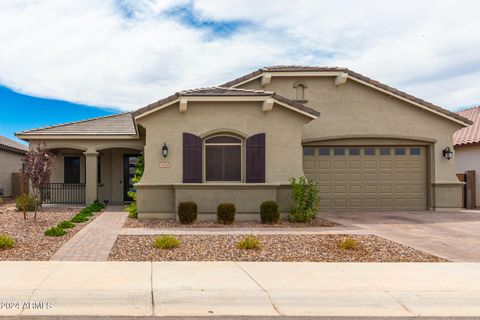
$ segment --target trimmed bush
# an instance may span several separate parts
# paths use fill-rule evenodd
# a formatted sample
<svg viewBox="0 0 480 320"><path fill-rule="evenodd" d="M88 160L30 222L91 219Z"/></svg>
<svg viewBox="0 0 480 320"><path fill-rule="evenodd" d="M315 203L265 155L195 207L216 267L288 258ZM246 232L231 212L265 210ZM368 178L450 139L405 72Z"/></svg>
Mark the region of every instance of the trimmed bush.
<svg viewBox="0 0 480 320"><path fill-rule="evenodd" d="M260 209L260 215L262 223L274 224L278 223L280 218L280 214L278 208L278 204L274 201L266 201L261 204Z"/></svg>
<svg viewBox="0 0 480 320"><path fill-rule="evenodd" d="M194 223L197 219L197 204L194 202L180 202L178 206L178 214L179 220L181 224L190 224Z"/></svg>
<svg viewBox="0 0 480 320"><path fill-rule="evenodd" d="M314 182L307 179L307 178L303 176L298 178L298 180L294 178L290 178L289 182L290 181L292 189L292 203L288 220L292 222L309 222L316 219L319 208L318 204L319 200L319 195L318 190Z"/></svg>
<svg viewBox="0 0 480 320"><path fill-rule="evenodd" d="M58 226L47 229L44 233L46 237L47 236L52 236L57 237L62 236L66 234L66 231L62 228Z"/></svg>
<svg viewBox="0 0 480 320"><path fill-rule="evenodd" d="M345 239L339 243L339 247L344 250L356 250L358 247L358 242L356 239L350 238L346 238L348 239Z"/></svg>
<svg viewBox="0 0 480 320"><path fill-rule="evenodd" d="M88 216L78 213L80 214L75 215L70 221L76 223L81 223L89 220Z"/></svg>
<svg viewBox="0 0 480 320"><path fill-rule="evenodd" d="M15 241L9 236L4 234L0 234L0 249L4 250L7 249L13 248L15 244Z"/></svg>
<svg viewBox="0 0 480 320"><path fill-rule="evenodd" d="M83 209L78 213L81 215L88 216L86 217L93 216L94 212L95 211L91 211L93 210L89 208L91 207L87 207Z"/></svg>
<svg viewBox="0 0 480 320"><path fill-rule="evenodd" d="M230 203L222 203L218 205L217 210L217 222L223 224L233 224L235 218L236 208L234 204Z"/></svg>
<svg viewBox="0 0 480 320"><path fill-rule="evenodd" d="M239 249L251 250L254 249L260 249L260 242L255 236L251 235L247 235L237 242L236 247Z"/></svg>
<svg viewBox="0 0 480 320"><path fill-rule="evenodd" d="M67 229L75 227L75 224L73 222L64 220L64 221L61 222L56 226L63 229Z"/></svg>
<svg viewBox="0 0 480 320"><path fill-rule="evenodd" d="M168 249L172 249L177 247L180 245L180 241L175 237L170 235L163 235L165 236L160 236L155 238L153 244L154 247L158 249L164 249L164 250Z"/></svg>
<svg viewBox="0 0 480 320"><path fill-rule="evenodd" d="M132 203L125 207L125 211L128 212L128 217L132 219L136 219L138 218L138 214L136 202L132 202Z"/></svg>
<svg viewBox="0 0 480 320"><path fill-rule="evenodd" d="M23 211L30 212L35 211L35 199L29 195L27 194L23 194L16 198L15 203L16 201L16 209L19 211Z"/></svg>
<svg viewBox="0 0 480 320"><path fill-rule="evenodd" d="M105 210L105 205L97 200L95 200L92 204L87 207L91 212L98 212L103 210L104 208Z"/></svg>

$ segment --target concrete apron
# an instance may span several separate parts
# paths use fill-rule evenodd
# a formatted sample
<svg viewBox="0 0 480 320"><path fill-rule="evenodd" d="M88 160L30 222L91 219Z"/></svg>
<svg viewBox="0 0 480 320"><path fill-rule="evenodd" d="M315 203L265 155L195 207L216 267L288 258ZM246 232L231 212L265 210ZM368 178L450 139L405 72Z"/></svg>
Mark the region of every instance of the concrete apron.
<svg viewBox="0 0 480 320"><path fill-rule="evenodd" d="M50 261L46 262L0 262L0 297L0 315L84 315L113 316L117 315L140 316L203 316L207 315L302 316L480 316L480 263L292 263L210 262L93 262Z"/></svg>

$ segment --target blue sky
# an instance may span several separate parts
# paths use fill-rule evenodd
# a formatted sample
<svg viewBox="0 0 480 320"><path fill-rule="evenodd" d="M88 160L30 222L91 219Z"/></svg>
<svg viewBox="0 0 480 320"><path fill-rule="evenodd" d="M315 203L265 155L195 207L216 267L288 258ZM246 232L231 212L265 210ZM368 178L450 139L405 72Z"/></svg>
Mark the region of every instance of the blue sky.
<svg viewBox="0 0 480 320"><path fill-rule="evenodd" d="M142 0L20 1L0 1L0 112L0 134L12 137L15 131L136 109L180 90L219 84L268 65L290 64L346 67L453 111L466 107L480 104L480 36L478 38L480 2L471 0L406 0L402 1L298 0L294 2L287 0Z"/></svg>

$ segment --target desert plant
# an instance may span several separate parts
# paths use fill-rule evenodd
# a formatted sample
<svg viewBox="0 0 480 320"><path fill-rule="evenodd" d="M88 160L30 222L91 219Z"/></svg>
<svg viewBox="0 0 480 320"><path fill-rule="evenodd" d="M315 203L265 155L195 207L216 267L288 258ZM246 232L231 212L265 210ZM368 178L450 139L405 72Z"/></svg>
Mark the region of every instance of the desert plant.
<svg viewBox="0 0 480 320"><path fill-rule="evenodd" d="M65 221L62 221L56 226L63 229L67 229L75 227L75 224L73 222L64 220Z"/></svg>
<svg viewBox="0 0 480 320"><path fill-rule="evenodd" d="M264 201L260 206L260 215L262 223L266 223L273 224L278 223L280 218L280 214L278 208L278 204L274 201Z"/></svg>
<svg viewBox="0 0 480 320"><path fill-rule="evenodd" d="M35 211L35 202L36 202L35 198L34 198L27 194L22 194L15 199L15 203L16 208L18 211L29 212Z"/></svg>
<svg viewBox="0 0 480 320"><path fill-rule="evenodd" d="M0 249L2 249L3 250L12 248L15 244L15 241L9 236L5 234L0 234Z"/></svg>
<svg viewBox="0 0 480 320"><path fill-rule="evenodd" d="M180 241L175 237L170 235L164 235L155 238L153 244L154 247L158 249L172 249L177 247L180 245Z"/></svg>
<svg viewBox="0 0 480 320"><path fill-rule="evenodd" d="M38 144L37 147L27 152L23 160L22 171L22 177L29 181L32 187L33 195L35 202L35 209L34 220L36 220L38 204L41 204L41 195L42 189L49 181L53 162L52 157L53 157L49 152L45 143L41 144Z"/></svg>
<svg viewBox="0 0 480 320"><path fill-rule="evenodd" d="M289 221L294 222L308 222L315 219L317 215L319 209L318 204L318 191L315 183L302 176L298 180L294 178L291 178L290 181L292 189L292 204L290 209L290 213L288 217Z"/></svg>
<svg viewBox="0 0 480 320"><path fill-rule="evenodd" d="M104 208L105 210L105 205L97 200L96 199L93 203L83 210L87 209L91 211L92 212L98 212L103 210Z"/></svg>
<svg viewBox="0 0 480 320"><path fill-rule="evenodd" d="M346 238L348 239L345 239L340 242L339 243L339 247L344 250L354 250L358 248L358 242L356 239L350 238Z"/></svg>
<svg viewBox="0 0 480 320"><path fill-rule="evenodd" d="M125 207L125 211L128 212L128 217L132 219L136 219L138 218L138 214L136 201L131 203Z"/></svg>
<svg viewBox="0 0 480 320"><path fill-rule="evenodd" d="M69 221L76 223L81 223L89 220L88 216L84 215L86 214L80 214L80 213L76 215Z"/></svg>
<svg viewBox="0 0 480 320"><path fill-rule="evenodd" d="M223 224L233 224L235 218L236 208L234 204L230 203L222 203L218 205L217 210L217 222Z"/></svg>
<svg viewBox="0 0 480 320"><path fill-rule="evenodd" d="M249 250L256 249L260 249L260 242L255 236L251 235L247 235L237 242L236 247L239 249L244 249Z"/></svg>
<svg viewBox="0 0 480 320"><path fill-rule="evenodd" d="M57 237L62 236L66 234L66 231L62 228L58 226L54 227L47 229L44 233L45 236L50 236Z"/></svg>
<svg viewBox="0 0 480 320"><path fill-rule="evenodd" d="M178 206L178 214L179 220L181 224L190 224L194 223L197 219L197 204L194 202L180 202Z"/></svg>

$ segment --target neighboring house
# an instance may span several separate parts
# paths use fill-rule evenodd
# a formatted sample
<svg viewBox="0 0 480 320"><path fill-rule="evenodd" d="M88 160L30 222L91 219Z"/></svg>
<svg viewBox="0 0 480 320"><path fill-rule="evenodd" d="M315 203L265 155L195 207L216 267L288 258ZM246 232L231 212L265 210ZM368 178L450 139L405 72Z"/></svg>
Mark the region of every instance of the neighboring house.
<svg viewBox="0 0 480 320"><path fill-rule="evenodd" d="M480 106L475 107L458 112L458 114L469 119L474 123L470 126L459 130L454 134L454 142L456 157L456 167L457 173L462 173L468 170L476 170L476 194L475 198L477 207L480 207Z"/></svg>
<svg viewBox="0 0 480 320"><path fill-rule="evenodd" d="M0 197L10 197L12 193L12 173L20 171L22 164L22 160L25 155L27 151L27 147L24 145L7 138L3 136L0 136Z"/></svg>
<svg viewBox="0 0 480 320"><path fill-rule="evenodd" d="M90 202L95 199L121 202L128 199L126 192L132 188L131 181L137 154L145 153L145 171L140 183L136 183L139 217L173 217L179 202L190 200L197 202L201 217L215 214L219 202L234 202L243 218L257 212L261 201L277 200L282 211L287 211L290 204L289 178L304 175L318 183L322 210L451 210L460 208L462 185L455 176L455 160L446 160L441 152L447 147L453 148L453 132L472 123L468 119L344 68L332 68L289 66L265 67L218 87L182 91L133 112L20 132L16 135L32 144L43 142L57 155L51 190L46 193L49 201L59 202L58 194L80 194L80 201Z"/></svg>

